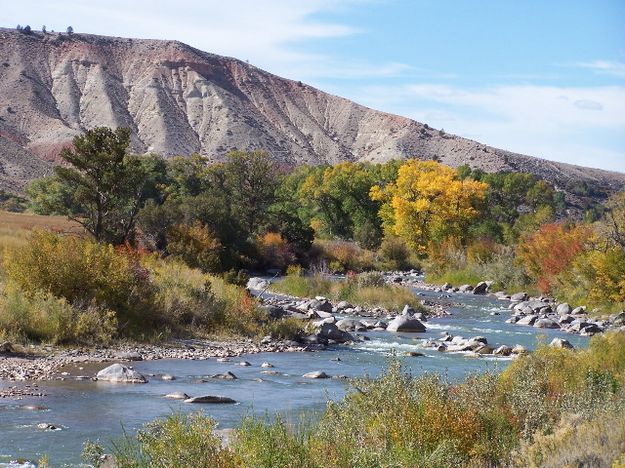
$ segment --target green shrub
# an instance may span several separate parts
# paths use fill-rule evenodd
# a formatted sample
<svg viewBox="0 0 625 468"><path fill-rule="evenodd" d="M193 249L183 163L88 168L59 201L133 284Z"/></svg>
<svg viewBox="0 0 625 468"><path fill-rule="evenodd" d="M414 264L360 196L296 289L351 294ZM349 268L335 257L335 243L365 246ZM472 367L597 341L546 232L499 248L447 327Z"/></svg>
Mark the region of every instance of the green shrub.
<svg viewBox="0 0 625 468"><path fill-rule="evenodd" d="M115 456L116 466L123 468L138 468L142 467L159 468L185 468L189 467L206 468L224 468L238 466L231 451L222 448L220 439L214 434L215 422L201 413L194 413L189 415L176 414L163 419L157 419L145 425L138 433L135 439L128 438L117 445ZM98 453L92 449L91 452Z"/></svg>
<svg viewBox="0 0 625 468"><path fill-rule="evenodd" d="M24 294L20 289L13 287L8 287L0 295L0 330L4 330L9 335L17 338L34 340L52 343L67 343L71 342L90 343L109 343L117 332L117 323L114 312L101 309L94 304L90 304L82 310L72 305L64 298L58 298L47 292L36 291L32 294Z"/></svg>
<svg viewBox="0 0 625 468"><path fill-rule="evenodd" d="M403 240L397 237L389 236L384 238L377 252L383 269L394 270L420 269L421 265L415 254L406 244Z"/></svg>
<svg viewBox="0 0 625 468"><path fill-rule="evenodd" d="M88 304L93 301L99 306L115 311L120 325L128 331L135 331L156 319L152 306L154 290L149 280L149 272L140 266L137 258L128 252L115 250L111 245L105 245L71 236L60 236L46 231L35 231L26 245L5 252L4 266L8 282L17 287L28 295L35 295L40 291L47 292L58 298L62 298L75 305Z"/></svg>
<svg viewBox="0 0 625 468"><path fill-rule="evenodd" d="M575 414L566 414L552 432L548 434L537 434L532 442L525 442L513 457L513 465L521 467L580 467L584 466L601 467L611 467L617 459L625 454L625 407L621 407L614 411L600 411L591 418L587 420Z"/></svg>
<svg viewBox="0 0 625 468"><path fill-rule="evenodd" d="M381 287L385 285L384 277L381 273L377 272L365 272L367 273L362 273L356 276L357 280L357 285L359 288L370 287Z"/></svg>

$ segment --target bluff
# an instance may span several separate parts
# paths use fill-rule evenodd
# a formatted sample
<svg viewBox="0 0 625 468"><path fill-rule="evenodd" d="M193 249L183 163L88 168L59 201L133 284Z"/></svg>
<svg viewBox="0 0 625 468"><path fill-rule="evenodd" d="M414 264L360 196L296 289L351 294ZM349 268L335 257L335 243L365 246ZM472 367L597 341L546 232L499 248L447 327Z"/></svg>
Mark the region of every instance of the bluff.
<svg viewBox="0 0 625 468"><path fill-rule="evenodd" d="M299 82L285 79L233 58L207 53L176 41L132 39L81 34L27 34L0 27L0 189L18 193L27 181L49 173L61 148L69 144L74 136L96 126L125 126L133 129L132 149L139 153L155 152L165 156L199 153L217 161L232 149L246 150L263 149L277 160L287 165L335 163L342 161L382 162L392 159L414 157L437 160L451 166L466 164L488 171L527 171L565 188L574 180L610 192L625 186L625 174L553 162L491 147L472 140L439 131L411 119L374 110Z"/></svg>

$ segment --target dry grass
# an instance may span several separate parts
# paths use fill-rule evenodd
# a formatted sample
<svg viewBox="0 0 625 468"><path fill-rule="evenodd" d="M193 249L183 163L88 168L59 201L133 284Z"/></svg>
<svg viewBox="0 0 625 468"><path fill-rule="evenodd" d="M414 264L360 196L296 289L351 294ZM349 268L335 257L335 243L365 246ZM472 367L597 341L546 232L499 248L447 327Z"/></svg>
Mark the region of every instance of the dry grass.
<svg viewBox="0 0 625 468"><path fill-rule="evenodd" d="M4 211L0 211L0 230L14 231L40 229L44 229L59 232L79 234L84 232L81 226L63 216L46 216L23 213L16 213Z"/></svg>

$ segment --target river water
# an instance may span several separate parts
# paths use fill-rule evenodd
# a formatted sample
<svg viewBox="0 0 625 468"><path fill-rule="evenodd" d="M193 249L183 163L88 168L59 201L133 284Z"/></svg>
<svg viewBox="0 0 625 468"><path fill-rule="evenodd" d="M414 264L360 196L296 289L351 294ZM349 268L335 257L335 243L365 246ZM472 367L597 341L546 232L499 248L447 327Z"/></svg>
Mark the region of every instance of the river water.
<svg viewBox="0 0 625 468"><path fill-rule="evenodd" d="M178 412L203 411L219 422L219 428L235 427L244 415L281 414L289 420L296 421L303 412L320 412L328 398L336 399L344 395L346 384L344 379L313 380L302 378L303 373L319 370L331 375L358 376L377 375L386 368L393 352L400 356L406 369L414 375L430 371L441 372L454 380L476 371L502 371L511 360L503 357L468 358L462 353L444 353L422 348L421 343L426 338L439 338L443 331L467 338L478 335L487 337L489 344L520 344L529 349L534 348L539 340L550 340L556 336L564 336L576 347L586 346L587 339L558 331L519 326L504 323L509 316L508 301L501 301L492 297L455 294L449 299L458 305L450 308L452 316L431 319L426 323L427 332L418 334L379 332L363 332L370 340L351 346L336 346L324 351L305 353L264 353L234 358L230 363L221 363L214 360L169 360L134 362L133 367L145 374L172 374L177 380L165 381L155 378L142 385L127 385L88 381L62 381L42 382L39 386L47 393L45 397L0 401L0 465L19 458L34 460L47 453L52 466L79 466L83 442L89 439L109 446L125 432L132 433L143 424L155 418ZM237 400L237 405L193 405L164 398L164 394L181 391L193 396L206 395L224 395ZM199 382L204 377L229 370L239 378L233 381L209 379L205 382ZM50 423L62 429L57 431L43 431L37 428L38 423ZM426 298L436 299L440 293L414 289ZM48 409L38 411L26 410L21 407L28 404L41 405ZM425 357L402 357L408 350L424 353ZM266 361L274 364L274 369L264 369L259 366ZM237 362L248 361L252 366L242 368ZM262 374L265 370L278 371L277 375Z"/></svg>

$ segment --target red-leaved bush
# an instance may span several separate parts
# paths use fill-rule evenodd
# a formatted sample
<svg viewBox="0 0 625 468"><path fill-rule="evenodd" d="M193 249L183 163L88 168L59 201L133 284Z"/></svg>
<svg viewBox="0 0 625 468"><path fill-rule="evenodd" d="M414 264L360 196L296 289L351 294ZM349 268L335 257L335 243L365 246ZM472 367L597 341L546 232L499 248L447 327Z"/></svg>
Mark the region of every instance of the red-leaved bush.
<svg viewBox="0 0 625 468"><path fill-rule="evenodd" d="M576 257L583 249L585 244L591 236L591 231L587 226L562 223L553 223L544 225L536 232L519 244L516 256L525 268L528 274L535 279L540 290L544 293L549 293L554 283L556 276L569 268Z"/></svg>

